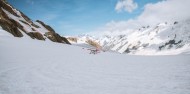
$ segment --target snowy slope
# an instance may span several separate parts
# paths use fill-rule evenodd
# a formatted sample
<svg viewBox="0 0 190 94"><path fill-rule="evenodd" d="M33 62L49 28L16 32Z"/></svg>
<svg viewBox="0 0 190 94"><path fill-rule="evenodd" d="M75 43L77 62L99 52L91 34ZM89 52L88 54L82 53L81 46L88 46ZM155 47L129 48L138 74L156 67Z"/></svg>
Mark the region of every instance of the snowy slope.
<svg viewBox="0 0 190 94"><path fill-rule="evenodd" d="M43 22L38 20L34 22L28 17L20 11L11 6L12 5L8 4L9 3L3 0L0 0L0 25L3 29L11 34L15 37L31 37L33 39L48 41L50 40L54 42L70 44L67 39L63 37L58 34L48 25L47 25ZM1 35L1 31L0 33Z"/></svg>
<svg viewBox="0 0 190 94"><path fill-rule="evenodd" d="M6 31L2 29L1 25L0 27L0 33L1 31L0 36L1 37L11 37L12 35Z"/></svg>
<svg viewBox="0 0 190 94"><path fill-rule="evenodd" d="M36 24L38 24L36 25L40 27L35 27L32 25L31 24L33 23L29 23L21 14L18 10L15 10L15 11L19 17L15 16L6 10L2 8L2 9L8 16L10 18L20 23L23 27L26 32L34 32L34 30L37 32L39 32L43 34L47 33L45 32L50 32L46 29L44 28L46 27L44 27L40 24L36 22L34 23ZM23 31L22 31L23 33L25 32ZM33 31L32 29L33 27Z"/></svg>
<svg viewBox="0 0 190 94"><path fill-rule="evenodd" d="M190 49L190 20L184 20L186 21L173 22L169 22L161 23L155 26L144 26L138 29L130 30L126 30L124 34L124 31L120 32L121 31L105 32L99 33L99 36L95 38L93 37L91 37L93 41L95 41L101 45L104 50L110 50L115 51L120 53L124 53L138 55L173 55L188 52Z"/></svg>
<svg viewBox="0 0 190 94"><path fill-rule="evenodd" d="M162 56L133 56L121 54L116 54L104 52L94 55L89 53L89 51L80 47L69 45L61 44L45 41L41 41L35 40L28 38L24 39L22 38L8 37L4 37L0 36L0 94L188 94L190 91L190 61L190 55Z"/></svg>

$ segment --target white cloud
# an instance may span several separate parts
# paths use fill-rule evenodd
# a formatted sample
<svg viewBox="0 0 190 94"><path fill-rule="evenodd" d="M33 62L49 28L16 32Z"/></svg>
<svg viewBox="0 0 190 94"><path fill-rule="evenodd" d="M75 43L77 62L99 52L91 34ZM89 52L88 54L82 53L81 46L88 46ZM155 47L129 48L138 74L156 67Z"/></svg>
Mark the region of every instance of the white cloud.
<svg viewBox="0 0 190 94"><path fill-rule="evenodd" d="M153 4L153 3L146 4L144 7L144 10L140 15L133 19L130 19L126 21L121 21L115 22L117 21L111 21L111 22L106 24L105 26L98 30L96 31L112 31L110 32L118 31L123 32L121 31L126 31L130 29L136 29L142 26L153 25L155 25L159 23L166 22L170 22L179 21L183 20L190 19L190 11L189 13L190 5L190 0L164 0Z"/></svg>
<svg viewBox="0 0 190 94"><path fill-rule="evenodd" d="M166 1L161 1L155 4L147 4L145 7L145 9L143 13L136 19L135 20L142 23L149 24L157 23L162 22L169 21L182 20L189 19L190 17L190 12L187 11L190 9L190 0L164 0Z"/></svg>
<svg viewBox="0 0 190 94"><path fill-rule="evenodd" d="M115 8L115 9L117 12L126 11L130 13L137 8L138 8L138 4L136 3L132 0L119 0L116 5Z"/></svg>

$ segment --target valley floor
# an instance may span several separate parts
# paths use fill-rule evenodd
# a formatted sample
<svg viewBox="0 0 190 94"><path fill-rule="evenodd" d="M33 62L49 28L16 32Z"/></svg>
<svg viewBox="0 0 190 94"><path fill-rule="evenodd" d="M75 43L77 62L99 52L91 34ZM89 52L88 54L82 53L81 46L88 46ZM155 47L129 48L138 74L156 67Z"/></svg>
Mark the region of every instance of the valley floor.
<svg viewBox="0 0 190 94"><path fill-rule="evenodd" d="M123 54L119 54L103 52L95 55L89 54L89 50L83 49L80 47L55 43L40 41L29 39L24 39L8 37L0 37L0 94L190 94L190 55L161 56L135 56Z"/></svg>

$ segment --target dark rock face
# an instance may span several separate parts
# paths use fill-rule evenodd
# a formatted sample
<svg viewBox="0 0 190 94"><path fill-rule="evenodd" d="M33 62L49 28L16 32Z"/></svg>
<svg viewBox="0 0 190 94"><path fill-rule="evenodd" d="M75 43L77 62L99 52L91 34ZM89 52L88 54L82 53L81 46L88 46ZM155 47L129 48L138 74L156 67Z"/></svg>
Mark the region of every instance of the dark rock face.
<svg viewBox="0 0 190 94"><path fill-rule="evenodd" d="M37 32L30 32L28 33L27 33L32 39L45 40L45 39L41 33Z"/></svg>
<svg viewBox="0 0 190 94"><path fill-rule="evenodd" d="M21 12L20 12L22 17L28 22L31 23L33 23L30 18L29 18Z"/></svg>
<svg viewBox="0 0 190 94"><path fill-rule="evenodd" d="M1 8L0 11L0 26L5 30L12 34L13 36L18 37L22 37L23 35L19 30L17 27L23 28L22 27L18 22L17 22L11 19L9 19L9 18L4 12Z"/></svg>
<svg viewBox="0 0 190 94"><path fill-rule="evenodd" d="M96 42L89 39L85 42L97 48L102 49L102 47L100 46L101 45Z"/></svg>
<svg viewBox="0 0 190 94"><path fill-rule="evenodd" d="M67 39L76 43L77 43L77 38L73 37L68 37Z"/></svg>
<svg viewBox="0 0 190 94"><path fill-rule="evenodd" d="M0 7L7 10L9 12L15 16L20 17L20 16L15 13L12 8L13 7L8 6L6 1L4 0L0 0Z"/></svg>
<svg viewBox="0 0 190 94"><path fill-rule="evenodd" d="M183 41L181 40L177 42L173 39L174 40L169 40L169 42L167 42L163 45L159 46L159 50L161 50L167 46L168 44L169 46L169 48L167 49L169 49L175 45L177 45L179 46L177 47L182 46L177 44L179 44Z"/></svg>
<svg viewBox="0 0 190 94"><path fill-rule="evenodd" d="M41 21L37 20L36 22L40 23L41 25L45 27L45 28L51 32L55 32L54 33L56 32L48 25L47 25Z"/></svg>
<svg viewBox="0 0 190 94"><path fill-rule="evenodd" d="M130 51L128 47L125 51L125 53L130 53Z"/></svg>
<svg viewBox="0 0 190 94"><path fill-rule="evenodd" d="M46 37L52 41L54 42L70 44L68 40L66 38L62 37L58 34L48 25L47 25L41 21L37 20L38 24L39 23L48 30L43 36L40 32L35 32L39 30L36 29L41 27L37 25L32 22L32 20L23 13L19 11L21 13L19 14L17 13L12 6L9 5L6 1L7 0L0 0L0 26L5 30L10 33L15 37L23 37L23 34L20 32L22 31L32 38L32 39L45 40L45 36ZM17 17L22 17L25 19L23 20L19 20L19 22L15 21L17 20L12 19L9 17L8 16L4 11L5 10L9 12L13 15ZM23 28L25 27L21 25L20 22L30 27L31 29L31 31L27 31L27 30ZM33 28L34 27L36 28Z"/></svg>
<svg viewBox="0 0 190 94"><path fill-rule="evenodd" d="M40 23L40 24L46 28L49 32L46 32L45 35L47 38L54 42L63 43L70 44L70 42L64 37L62 37L54 31L53 27L52 29L49 25L47 25L41 21L37 20L36 22Z"/></svg>
<svg viewBox="0 0 190 94"><path fill-rule="evenodd" d="M176 22L175 20L174 24L178 24L177 20Z"/></svg>
<svg viewBox="0 0 190 94"><path fill-rule="evenodd" d="M70 44L70 43L65 37L61 37L59 34L52 32L49 32L45 33L45 36L49 39L54 42L63 43Z"/></svg>

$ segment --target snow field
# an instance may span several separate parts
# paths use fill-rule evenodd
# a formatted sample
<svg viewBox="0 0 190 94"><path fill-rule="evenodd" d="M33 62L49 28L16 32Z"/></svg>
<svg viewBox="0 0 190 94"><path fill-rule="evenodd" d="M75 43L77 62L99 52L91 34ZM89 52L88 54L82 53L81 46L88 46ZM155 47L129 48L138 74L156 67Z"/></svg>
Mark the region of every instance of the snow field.
<svg viewBox="0 0 190 94"><path fill-rule="evenodd" d="M0 38L0 94L67 94L188 94L190 91L190 55L163 56L137 56L121 54L102 52L95 55L89 54L89 51L80 47L75 46L56 43L45 41L41 41L29 39L16 38L8 37Z"/></svg>

